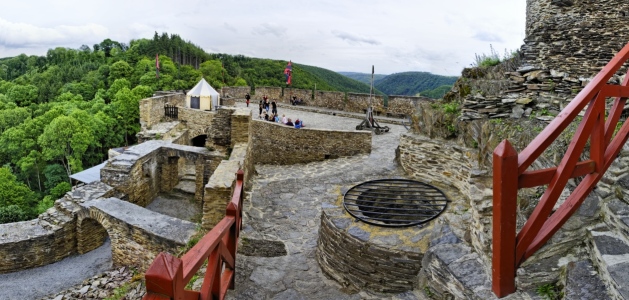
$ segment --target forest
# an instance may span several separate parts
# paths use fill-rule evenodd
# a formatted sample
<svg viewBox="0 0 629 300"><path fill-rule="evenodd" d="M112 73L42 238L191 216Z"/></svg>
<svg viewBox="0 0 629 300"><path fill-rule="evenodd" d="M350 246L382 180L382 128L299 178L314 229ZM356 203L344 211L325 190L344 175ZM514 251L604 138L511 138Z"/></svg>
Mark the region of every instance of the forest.
<svg viewBox="0 0 629 300"><path fill-rule="evenodd" d="M22 55L0 59L0 224L32 219L49 208L71 188L70 175L106 161L108 149L135 144L139 129L139 100L153 95L158 90L189 90L203 77L216 89L226 86L286 86L283 71L288 61L252 58L240 55L212 54L175 34L155 34L152 39L131 40L128 44L106 39L98 44L73 49L60 47L48 50L45 56ZM369 92L369 86L324 69L293 63L293 81L291 87L307 89Z"/></svg>
<svg viewBox="0 0 629 300"><path fill-rule="evenodd" d="M441 98L453 85L457 78L453 76L445 76L437 75L425 72L405 72L388 75L378 74L374 74L374 88L387 95L398 95L417 96L419 95L435 99ZM365 83L370 84L371 80L371 74L351 72L340 72L340 74Z"/></svg>

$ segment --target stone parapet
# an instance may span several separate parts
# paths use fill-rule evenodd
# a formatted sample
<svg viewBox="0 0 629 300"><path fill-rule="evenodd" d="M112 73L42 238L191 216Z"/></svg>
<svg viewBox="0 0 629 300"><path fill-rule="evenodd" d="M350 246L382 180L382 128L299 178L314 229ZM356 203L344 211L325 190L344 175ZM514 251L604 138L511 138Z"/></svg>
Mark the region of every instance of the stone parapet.
<svg viewBox="0 0 629 300"><path fill-rule="evenodd" d="M138 266L142 271L148 267L159 252L165 252L176 253L177 248L185 245L196 232L196 224L164 215L116 198L101 198L83 203L82 207L89 211L88 216L95 220L107 230L112 241L112 259L115 266Z"/></svg>
<svg viewBox="0 0 629 300"><path fill-rule="evenodd" d="M252 92L250 86L235 86L231 87L222 87L221 96L221 97L230 98L239 98L244 99L246 94Z"/></svg>
<svg viewBox="0 0 629 300"><path fill-rule="evenodd" d="M313 96L313 91L311 90L304 89L284 88L283 92L283 96L280 101L283 103L286 103L291 104L290 100L292 99L292 96L294 96L298 99L300 99L304 101L303 105L309 105L310 102L312 102Z"/></svg>
<svg viewBox="0 0 629 300"><path fill-rule="evenodd" d="M391 116L400 117L413 115L415 114L420 103L431 103L435 100L425 97L421 97L403 96L395 95L397 96L389 96L386 109L386 115Z"/></svg>
<svg viewBox="0 0 629 300"><path fill-rule="evenodd" d="M314 98L311 104L308 102L305 104L309 105L337 110L343 110L345 106L346 96L344 92L319 91L314 91Z"/></svg>
<svg viewBox="0 0 629 300"><path fill-rule="evenodd" d="M247 143L249 138L249 123L251 119L251 110L244 108L237 108L231 116L231 147L239 143Z"/></svg>
<svg viewBox="0 0 629 300"><path fill-rule="evenodd" d="M191 139L200 135L208 135L208 130L217 114L217 111L206 111L181 107L178 108L179 114L179 120L184 123L188 131L188 135Z"/></svg>
<svg viewBox="0 0 629 300"><path fill-rule="evenodd" d="M165 117L165 113L164 106L167 104L177 106L183 106L185 102L185 94L179 93L174 92L174 93L152 97L140 100L140 120L141 128L147 128L151 126L161 122Z"/></svg>
<svg viewBox="0 0 629 300"><path fill-rule="evenodd" d="M255 95L252 95L252 100L256 100L258 101L262 99L265 94L269 99L269 103L273 99L278 100L282 98L282 88L280 87L267 87L261 86L255 88Z"/></svg>
<svg viewBox="0 0 629 300"><path fill-rule="evenodd" d="M373 95L358 93L347 93L347 101L343 110L346 111L353 112L362 113L366 112L371 103L372 106L375 112L381 114L385 113L384 102L384 98L379 95Z"/></svg>
<svg viewBox="0 0 629 300"><path fill-rule="evenodd" d="M212 229L225 215L226 206L231 200L232 195L236 180L236 173L242 165L239 160L225 160L221 162L213 173L205 187L205 195L203 203L203 207L202 228L208 231Z"/></svg>
<svg viewBox="0 0 629 300"><path fill-rule="evenodd" d="M360 131L350 131L311 129L297 129L278 123L256 120L251 120L249 128L253 153L253 164L285 164L304 163L339 157L371 153L371 146L372 132Z"/></svg>

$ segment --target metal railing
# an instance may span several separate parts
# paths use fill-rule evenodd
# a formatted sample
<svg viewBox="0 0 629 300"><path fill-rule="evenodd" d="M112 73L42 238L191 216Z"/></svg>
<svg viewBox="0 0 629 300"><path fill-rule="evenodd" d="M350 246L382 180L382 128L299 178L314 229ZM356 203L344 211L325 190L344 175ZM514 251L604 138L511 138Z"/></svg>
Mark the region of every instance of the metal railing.
<svg viewBox="0 0 629 300"><path fill-rule="evenodd" d="M502 141L495 149L493 155L493 235L492 288L497 297L502 297L515 292L515 277L518 266L539 249L551 238L580 206L618 155L629 135L629 122L625 122L614 136L614 132L629 93L629 76L626 75L621 85L609 84L610 80L629 58L629 44L627 44L519 155L507 140ZM559 166L552 168L530 171L526 171L529 167L587 106L586 111ZM516 234L517 189L548 185L539 202L519 233ZM553 213L553 209L568 180L577 177L583 177L580 183L559 208ZM579 160L589 139L589 159L583 161ZM610 110L606 111L606 98L613 98L613 104Z"/></svg>
<svg viewBox="0 0 629 300"><path fill-rule="evenodd" d="M165 104L164 108L165 112L165 116L176 120L177 118L178 120L178 107L174 105Z"/></svg>
<svg viewBox="0 0 629 300"><path fill-rule="evenodd" d="M145 274L147 292L142 300L173 299L224 299L227 289L234 289L235 263L237 245L242 222L243 178L243 170L238 170L236 184L231 201L227 206L225 217L180 259L167 253L161 252L155 259ZM208 265L200 291L184 290L187 285L207 259Z"/></svg>

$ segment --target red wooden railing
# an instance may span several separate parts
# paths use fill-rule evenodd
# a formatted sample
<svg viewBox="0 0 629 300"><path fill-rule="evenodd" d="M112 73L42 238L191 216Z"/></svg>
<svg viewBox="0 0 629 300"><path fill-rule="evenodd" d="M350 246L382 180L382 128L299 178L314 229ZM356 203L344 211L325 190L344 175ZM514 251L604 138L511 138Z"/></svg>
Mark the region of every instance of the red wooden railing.
<svg viewBox="0 0 629 300"><path fill-rule="evenodd" d="M155 259L145 274L147 292L142 300L173 299L181 300L200 299L224 299L227 289L234 289L235 262L238 239L242 223L243 175L243 170L238 170L237 179L231 202L227 205L226 216L191 249L180 259L167 253L161 252ZM206 260L208 261L205 277L200 291L185 290L185 286L189 283L194 274L198 271Z"/></svg>
<svg viewBox="0 0 629 300"><path fill-rule="evenodd" d="M627 44L529 145L519 154L506 139L495 148L493 156L493 236L492 289L499 298L515 292L515 273L518 266L545 244L579 207L598 182L617 156L629 135L629 122L625 122L614 137L614 132L629 94L629 73L625 76L624 81L619 85L608 84L609 79L618 71L629 58L629 44ZM529 167L578 115L587 105L587 109L559 166L547 169L527 171ZM520 232L516 234L516 210L518 189L540 186L548 185L538 204ZM552 210L569 179L584 176L577 187L553 214ZM578 161L590 139L589 160ZM613 104L606 117L606 98L613 98Z"/></svg>

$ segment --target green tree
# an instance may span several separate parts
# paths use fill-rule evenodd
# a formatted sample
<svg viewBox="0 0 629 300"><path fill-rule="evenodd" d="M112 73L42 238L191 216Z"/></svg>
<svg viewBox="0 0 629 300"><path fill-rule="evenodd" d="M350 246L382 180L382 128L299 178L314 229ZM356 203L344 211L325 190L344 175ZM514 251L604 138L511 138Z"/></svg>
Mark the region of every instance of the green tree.
<svg viewBox="0 0 629 300"><path fill-rule="evenodd" d="M16 104L21 107L28 106L32 103L34 103L37 98L38 94L38 88L33 85L16 85L9 89L6 95L8 99Z"/></svg>
<svg viewBox="0 0 629 300"><path fill-rule="evenodd" d="M74 118L67 116L58 116L44 129L44 133L38 138L38 142L42 149L42 153L47 160L54 160L59 161L66 171L68 177L75 171L79 171L83 168L81 159L93 138L89 128L84 127Z"/></svg>

